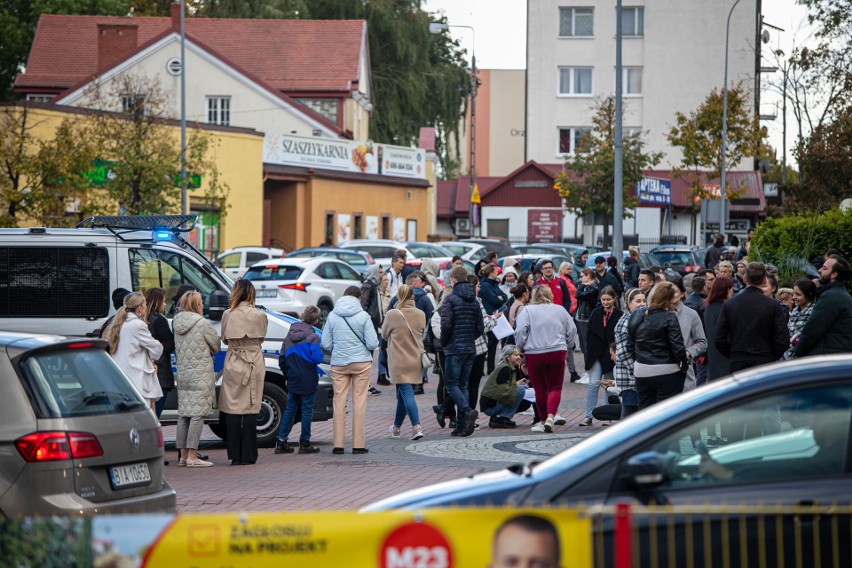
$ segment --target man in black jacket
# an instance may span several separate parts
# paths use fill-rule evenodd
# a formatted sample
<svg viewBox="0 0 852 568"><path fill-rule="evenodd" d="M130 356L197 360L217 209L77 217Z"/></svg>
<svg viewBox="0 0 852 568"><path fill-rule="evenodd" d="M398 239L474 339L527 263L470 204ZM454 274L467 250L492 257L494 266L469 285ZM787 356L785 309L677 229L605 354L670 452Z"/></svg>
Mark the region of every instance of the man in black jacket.
<svg viewBox="0 0 852 568"><path fill-rule="evenodd" d="M441 343L445 354L444 375L445 390L457 407L457 425L451 436L468 436L474 432L478 412L470 408L467 396L468 387L467 383L476 353L475 340L484 333L484 325L480 305L476 297L475 286L467 281L468 271L462 266L451 269L450 275L453 291L443 302L440 309L441 327Z"/></svg>
<svg viewBox="0 0 852 568"><path fill-rule="evenodd" d="M820 287L817 291L817 296L812 313L799 336L795 348L796 357L802 357L811 355L852 352L852 298L846 289L844 283L851 275L850 264L840 255L832 255L825 261L820 269Z"/></svg>
<svg viewBox="0 0 852 568"><path fill-rule="evenodd" d="M789 336L786 311L778 310L778 301L763 294L761 287L767 278L766 269L763 263L753 262L746 267L746 278L747 288L740 293L724 303L718 320L715 339L716 347L721 354L730 358L730 367L733 372L779 360L789 346Z"/></svg>
<svg viewBox="0 0 852 568"><path fill-rule="evenodd" d="M707 269L714 269L721 259L722 252L724 252L724 242L725 238L723 234L717 235L713 244L706 252L704 262Z"/></svg>
<svg viewBox="0 0 852 568"><path fill-rule="evenodd" d="M624 262L624 284L626 289L638 287L638 281L641 268L639 263L640 251L638 246L628 246L629 256Z"/></svg>
<svg viewBox="0 0 852 568"><path fill-rule="evenodd" d="M603 256L596 257L594 262L595 266L595 272L594 276L600 290L602 290L607 286L611 286L617 293L620 288L620 285L614 274L607 268L607 259Z"/></svg>
<svg viewBox="0 0 852 568"><path fill-rule="evenodd" d="M703 323L704 319L705 303L706 296L705 291L705 278L702 276L695 276L692 280L691 285L692 293L683 301L684 305L693 309L698 313Z"/></svg>

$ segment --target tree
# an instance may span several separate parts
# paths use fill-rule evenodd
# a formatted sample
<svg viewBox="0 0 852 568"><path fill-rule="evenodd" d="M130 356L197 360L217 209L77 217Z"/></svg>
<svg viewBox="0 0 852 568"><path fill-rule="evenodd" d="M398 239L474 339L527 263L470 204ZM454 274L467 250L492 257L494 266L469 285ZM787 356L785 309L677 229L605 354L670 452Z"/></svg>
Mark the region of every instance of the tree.
<svg viewBox="0 0 852 568"><path fill-rule="evenodd" d="M175 181L180 169L181 156L179 144L172 128L167 127L168 113L167 98L156 78L127 74L116 78L109 88L96 82L86 94L91 107L103 112L96 113L94 131L100 158L111 160L109 177L105 183L106 192L100 198L116 202L125 213L131 215L168 213L178 209L180 204L180 190ZM210 136L194 128L187 139L187 171L207 180L204 200L221 208L223 216L228 187L221 183L213 154L215 153ZM116 112L115 101L122 101L123 112Z"/></svg>
<svg viewBox="0 0 852 568"><path fill-rule="evenodd" d="M370 122L370 135L373 140L410 146L417 142L421 126L436 127L436 151L441 162L441 170L447 178L457 175L454 165L458 163L458 128L466 110L465 106L471 83L465 60L465 54L446 32L436 35L430 34L428 28L434 17L421 9L421 0L339 0L332 2L308 2L304 0L206 0L200 14L212 17L290 18L328 20L339 19L363 19L367 21L373 84L373 102L376 108Z"/></svg>
<svg viewBox="0 0 852 568"><path fill-rule="evenodd" d="M32 43L39 17L44 13L88 15L126 15L128 11L128 0L4 0L0 6L0 70L0 101L14 100L15 96L12 88L15 77L25 63Z"/></svg>
<svg viewBox="0 0 852 568"><path fill-rule="evenodd" d="M792 211L817 211L838 206L840 201L852 195L852 182L850 176L852 169L852 106L830 122L819 126L813 130L808 138L800 141L795 150L801 174L800 183L794 186L790 186L784 194L785 207Z"/></svg>
<svg viewBox="0 0 852 568"><path fill-rule="evenodd" d="M581 137L577 151L566 159L565 166L568 171L558 174L555 185L568 210L580 215L599 214L604 215L604 248L608 244L609 225L615 213L627 217L631 216L629 210L638 206L638 199L632 191L636 184L642 177L642 170L655 166L662 158L662 152L645 153L641 132L631 132L622 136L623 209L617 213L614 209L615 141L615 97L596 100L594 108L593 128Z"/></svg>
<svg viewBox="0 0 852 568"><path fill-rule="evenodd" d="M711 197L704 191L701 181L702 172L712 179L720 177L722 168L722 131L724 100L724 93L715 88L699 107L688 115L678 112L675 116L676 124L666 136L671 145L681 149L682 155L681 166L673 168L673 176L683 179L691 186L693 200ZM754 114L750 97L742 82L728 89L727 112L727 139L725 165L726 171L730 171L746 157L759 156L765 133L760 127L758 117ZM726 188L727 198L734 198L743 191L736 188Z"/></svg>

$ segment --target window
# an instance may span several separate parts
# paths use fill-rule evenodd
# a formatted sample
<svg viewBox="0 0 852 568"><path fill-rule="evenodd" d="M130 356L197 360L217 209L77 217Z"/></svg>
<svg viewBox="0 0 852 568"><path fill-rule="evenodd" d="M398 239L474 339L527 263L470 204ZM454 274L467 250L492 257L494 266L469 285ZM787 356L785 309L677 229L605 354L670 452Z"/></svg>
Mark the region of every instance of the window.
<svg viewBox="0 0 852 568"><path fill-rule="evenodd" d="M623 75L623 91L625 95L642 95L642 67L625 67L622 69Z"/></svg>
<svg viewBox="0 0 852 568"><path fill-rule="evenodd" d="M218 259L218 265L221 267L219 268L228 269L240 268L241 256L242 252L237 252L235 253L231 253L223 256Z"/></svg>
<svg viewBox="0 0 852 568"><path fill-rule="evenodd" d="M583 151L587 148L588 142L585 136L591 131L587 128L573 128L559 128L559 145L558 154L570 154Z"/></svg>
<svg viewBox="0 0 852 568"><path fill-rule="evenodd" d="M644 36L644 7L622 7L622 35L635 37Z"/></svg>
<svg viewBox="0 0 852 568"><path fill-rule="evenodd" d="M250 268L243 277L247 280L256 281L297 280L301 275L303 271L303 267L282 265L271 265L269 266L259 266Z"/></svg>
<svg viewBox="0 0 852 568"><path fill-rule="evenodd" d="M254 252L246 252L246 266L252 266L252 265L265 260L267 260L271 257L266 253Z"/></svg>
<svg viewBox="0 0 852 568"><path fill-rule="evenodd" d="M353 229L354 239L363 239L363 215L360 213L353 213Z"/></svg>
<svg viewBox="0 0 852 568"><path fill-rule="evenodd" d="M559 70L559 95L590 95L592 92L592 68L570 67L561 67Z"/></svg>
<svg viewBox="0 0 852 568"><path fill-rule="evenodd" d="M323 279L337 280L341 278L339 270L337 264L328 262L329 263L323 263L318 266L315 271L316 275Z"/></svg>
<svg viewBox="0 0 852 568"><path fill-rule="evenodd" d="M390 222L390 217L386 215L383 215L381 221L381 239L391 239Z"/></svg>
<svg viewBox="0 0 852 568"><path fill-rule="evenodd" d="M0 251L0 317L24 317L101 318L108 316L110 305L109 257L106 249L98 247L2 247Z"/></svg>
<svg viewBox="0 0 852 568"><path fill-rule="evenodd" d="M593 36L593 19L594 9L590 7L586 8L569 8L561 7L559 10L559 33L560 37L589 37Z"/></svg>
<svg viewBox="0 0 852 568"><path fill-rule="evenodd" d="M695 489L707 491L715 487L737 484L758 484L798 479L816 482L818 478L843 474L847 459L850 418L850 388L845 386L804 389L748 401L724 409L678 429L655 442L644 450L656 452L669 464L662 490ZM707 458L702 458L702 452L706 452Z"/></svg>
<svg viewBox="0 0 852 568"><path fill-rule="evenodd" d="M53 97L53 95L37 94L26 94L26 101L40 103L46 103L50 101Z"/></svg>
<svg viewBox="0 0 852 568"><path fill-rule="evenodd" d="M143 116L146 114L145 109L145 98L143 95L129 94L120 95L120 100L122 112L128 114L132 114L138 116Z"/></svg>
<svg viewBox="0 0 852 568"><path fill-rule="evenodd" d="M207 98L207 110L208 116L207 123L226 126L230 125L231 97L211 96Z"/></svg>
<svg viewBox="0 0 852 568"><path fill-rule="evenodd" d="M339 252L332 255L337 259L341 260L354 267L367 267L368 263L365 257L360 254L356 253L347 253Z"/></svg>
<svg viewBox="0 0 852 568"><path fill-rule="evenodd" d="M489 238L501 237L505 239L509 238L509 219L487 219L487 234Z"/></svg>
<svg viewBox="0 0 852 568"><path fill-rule="evenodd" d="M208 299L213 291L220 289L216 282L209 276L194 262L183 256L169 251L137 248L129 250L129 258L132 290L145 291L152 287L160 287L165 289L168 303L174 295L181 284L192 284L202 296L205 312L209 306ZM171 311L172 306L168 306L167 311Z"/></svg>
<svg viewBox="0 0 852 568"><path fill-rule="evenodd" d="M334 244L335 224L335 211L327 211L325 217L325 244Z"/></svg>
<svg viewBox="0 0 852 568"><path fill-rule="evenodd" d="M360 275L354 270L348 266L342 265L337 265L337 269L339 270L341 279L358 282L362 281Z"/></svg>

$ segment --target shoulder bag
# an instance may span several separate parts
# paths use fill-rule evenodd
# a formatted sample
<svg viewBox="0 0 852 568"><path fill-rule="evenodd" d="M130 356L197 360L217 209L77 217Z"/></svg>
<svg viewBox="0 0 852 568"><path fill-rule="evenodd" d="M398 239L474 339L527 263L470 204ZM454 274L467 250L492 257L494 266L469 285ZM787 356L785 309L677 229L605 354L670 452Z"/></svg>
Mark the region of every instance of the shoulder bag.
<svg viewBox="0 0 852 568"><path fill-rule="evenodd" d="M419 343L417 338L404 315L401 310L397 310L405 322L408 329L415 342L415 344L420 346L421 356L421 364L422 368L429 368L431 365L431 360L428 355L424 350L422 339Z"/></svg>

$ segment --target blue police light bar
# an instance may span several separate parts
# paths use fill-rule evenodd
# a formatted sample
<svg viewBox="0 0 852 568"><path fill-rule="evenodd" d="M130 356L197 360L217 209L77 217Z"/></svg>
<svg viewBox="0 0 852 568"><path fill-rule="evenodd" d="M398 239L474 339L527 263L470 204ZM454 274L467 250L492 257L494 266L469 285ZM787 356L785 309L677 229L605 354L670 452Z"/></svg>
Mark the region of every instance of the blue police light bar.
<svg viewBox="0 0 852 568"><path fill-rule="evenodd" d="M154 233L154 236L155 240L169 240L173 234L169 231L163 230L159 230Z"/></svg>

